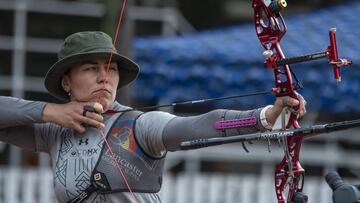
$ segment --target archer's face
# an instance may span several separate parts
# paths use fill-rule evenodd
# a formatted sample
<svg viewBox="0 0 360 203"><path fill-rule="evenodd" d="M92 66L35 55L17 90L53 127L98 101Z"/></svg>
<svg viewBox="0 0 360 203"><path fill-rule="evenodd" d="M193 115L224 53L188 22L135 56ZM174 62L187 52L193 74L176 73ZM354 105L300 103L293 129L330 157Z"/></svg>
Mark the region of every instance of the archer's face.
<svg viewBox="0 0 360 203"><path fill-rule="evenodd" d="M116 96L117 88L119 81L119 74L118 67L117 63L113 62L108 65L107 60L103 59L96 59L94 60L90 60L74 66L70 69L69 73L63 77L62 83L64 90L71 93L71 101L87 102L91 101L101 103L105 111L108 109L114 101Z"/></svg>

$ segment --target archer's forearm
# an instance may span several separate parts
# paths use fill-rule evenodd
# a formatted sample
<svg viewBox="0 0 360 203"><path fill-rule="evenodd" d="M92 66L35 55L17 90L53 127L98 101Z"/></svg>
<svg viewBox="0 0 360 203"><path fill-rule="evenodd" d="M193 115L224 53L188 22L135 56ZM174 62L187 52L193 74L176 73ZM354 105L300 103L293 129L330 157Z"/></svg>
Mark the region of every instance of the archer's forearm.
<svg viewBox="0 0 360 203"><path fill-rule="evenodd" d="M42 115L43 110L46 104L45 102L34 101L30 101L17 98L11 97L0 96L0 130L5 128L31 124L43 122Z"/></svg>
<svg viewBox="0 0 360 203"><path fill-rule="evenodd" d="M246 111L222 110L215 110L208 113L197 116L187 117L176 117L171 120L166 126L163 132L162 138L165 148L169 151L173 151L180 150L180 143L184 141L192 140L196 139L216 137L227 136L232 136L242 134L247 134L266 130L261 123L260 118L260 113L262 109L258 109L254 110ZM216 123L222 121L239 121L245 118L254 118L256 122L244 127L240 127L228 128L220 129L216 127Z"/></svg>

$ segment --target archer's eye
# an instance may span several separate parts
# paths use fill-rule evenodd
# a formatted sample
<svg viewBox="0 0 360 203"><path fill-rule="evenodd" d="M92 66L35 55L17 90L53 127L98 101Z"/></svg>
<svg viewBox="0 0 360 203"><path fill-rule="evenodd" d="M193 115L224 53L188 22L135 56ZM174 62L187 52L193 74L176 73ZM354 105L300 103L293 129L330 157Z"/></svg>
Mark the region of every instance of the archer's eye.
<svg viewBox="0 0 360 203"><path fill-rule="evenodd" d="M112 71L116 71L117 72L118 71L117 67L110 67L111 72Z"/></svg>
<svg viewBox="0 0 360 203"><path fill-rule="evenodd" d="M116 63L112 63L109 67L110 72L111 71L113 71L117 72L118 70L117 64Z"/></svg>
<svg viewBox="0 0 360 203"><path fill-rule="evenodd" d="M95 66L88 66L83 69L85 71L96 71L97 69L97 67Z"/></svg>

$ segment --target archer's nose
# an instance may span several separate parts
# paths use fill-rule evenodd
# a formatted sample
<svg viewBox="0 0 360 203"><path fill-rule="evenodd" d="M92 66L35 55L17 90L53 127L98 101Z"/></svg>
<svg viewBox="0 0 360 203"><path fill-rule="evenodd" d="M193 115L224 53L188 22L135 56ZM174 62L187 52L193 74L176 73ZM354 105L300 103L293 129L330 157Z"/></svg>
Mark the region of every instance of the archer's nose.
<svg viewBox="0 0 360 203"><path fill-rule="evenodd" d="M103 66L99 69L98 74L98 82L101 83L107 83L108 81L109 76L108 75L108 71L107 71L105 66Z"/></svg>

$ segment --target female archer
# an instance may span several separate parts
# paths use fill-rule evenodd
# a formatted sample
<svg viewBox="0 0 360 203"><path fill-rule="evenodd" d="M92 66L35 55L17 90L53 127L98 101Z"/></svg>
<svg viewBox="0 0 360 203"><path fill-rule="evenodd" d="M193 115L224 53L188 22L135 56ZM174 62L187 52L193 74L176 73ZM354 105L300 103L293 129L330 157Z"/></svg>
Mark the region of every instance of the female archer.
<svg viewBox="0 0 360 203"><path fill-rule="evenodd" d="M30 101L9 97L0 97L0 140L7 143L38 152L45 152L51 156L54 179L54 189L58 203L75 202L147 202L161 202L157 193L161 187L164 160L167 151L179 151L181 141L205 138L243 134L269 130L285 106L299 106L299 116L305 115L305 100L299 95L298 99L287 97L277 98L274 104L262 108L246 111L220 109L196 116L182 117L159 111L155 111L144 113L120 104L115 100L118 89L135 80L139 72L139 66L129 59L117 53L113 46L111 37L102 32L92 31L74 33L66 38L58 55L58 60L49 70L45 78L45 86L51 95L66 102L61 104ZM229 127L216 125L220 122L233 124Z"/></svg>

